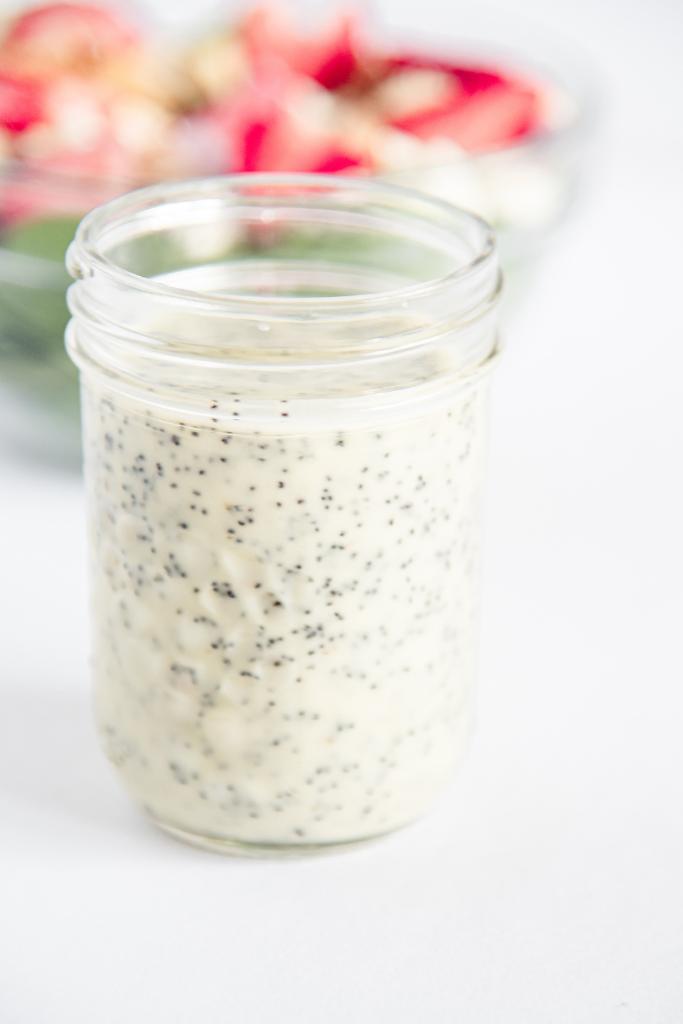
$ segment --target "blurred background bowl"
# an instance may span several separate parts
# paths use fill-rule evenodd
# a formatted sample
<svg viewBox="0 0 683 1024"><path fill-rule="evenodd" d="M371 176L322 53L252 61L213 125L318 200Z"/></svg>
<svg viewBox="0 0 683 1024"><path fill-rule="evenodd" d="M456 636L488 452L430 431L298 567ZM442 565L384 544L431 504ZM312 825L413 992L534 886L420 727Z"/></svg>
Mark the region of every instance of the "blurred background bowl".
<svg viewBox="0 0 683 1024"><path fill-rule="evenodd" d="M412 36L410 42L413 51L446 61L512 69L525 80L538 83L544 91L546 126L505 146L472 153L462 153L457 160L428 162L385 175L396 182L429 192L480 215L495 228L509 291L518 296L554 231L559 226L579 196L594 128L597 88L580 53L537 28L518 24L514 30L505 24L481 38L468 38L448 43ZM510 42L518 35L526 36L526 44Z"/></svg>
<svg viewBox="0 0 683 1024"><path fill-rule="evenodd" d="M478 39L441 40L395 37L377 28L374 35L386 49L451 64L504 68L541 87L545 111L543 128L501 147L470 153L448 144L424 146L421 142L385 155L383 177L433 193L481 215L496 228L508 284L508 300L524 292L535 262L577 194L584 158L594 96L586 81L581 60L541 32L524 25L502 25L492 18ZM13 433L23 445L60 462L77 464L79 456L78 398L76 374L64 351L63 333L68 318L64 296L68 281L63 256L80 217L96 204L132 188L136 182L61 174L9 160L0 166L0 383L6 403L11 402Z"/></svg>

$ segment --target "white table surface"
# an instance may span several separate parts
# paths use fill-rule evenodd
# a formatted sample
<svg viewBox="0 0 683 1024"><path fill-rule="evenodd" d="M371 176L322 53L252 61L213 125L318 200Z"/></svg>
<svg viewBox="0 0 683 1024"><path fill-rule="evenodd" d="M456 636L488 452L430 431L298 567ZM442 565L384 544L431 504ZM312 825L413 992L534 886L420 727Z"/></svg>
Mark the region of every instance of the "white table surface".
<svg viewBox="0 0 683 1024"><path fill-rule="evenodd" d="M683 360L681 262L683 147L672 89L682 100L681 11L674 2L578 2L553 8L530 0L522 8L583 39L588 52L602 61L607 97L591 190L547 257L526 306L512 324L494 395L479 731L466 767L448 798L425 822L373 848L324 859L283 863L232 861L188 849L153 831L130 806L97 748L89 713L82 496L79 480L20 461L7 447L0 454L0 1015L1 1024L289 1024L679 1024L683 1019L683 796L682 543ZM388 10L397 22L415 21L415 8L398 2ZM437 24L447 7L425 0L419 6Z"/></svg>

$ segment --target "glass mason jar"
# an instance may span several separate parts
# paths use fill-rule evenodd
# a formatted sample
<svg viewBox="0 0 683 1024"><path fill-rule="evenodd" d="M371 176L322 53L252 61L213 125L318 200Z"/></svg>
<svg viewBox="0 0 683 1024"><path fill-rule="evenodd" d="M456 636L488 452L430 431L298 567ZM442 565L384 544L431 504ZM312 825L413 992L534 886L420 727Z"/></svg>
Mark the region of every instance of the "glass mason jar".
<svg viewBox="0 0 683 1024"><path fill-rule="evenodd" d="M160 827L186 840L223 851L304 852L365 840L394 830L419 816L450 778L468 737L475 656L478 545L488 374L497 350L496 309L500 279L493 239L484 222L440 201L391 185L323 176L244 175L145 188L108 203L86 216L69 251L71 320L66 343L81 372L91 551L96 715L104 747L134 797Z"/></svg>

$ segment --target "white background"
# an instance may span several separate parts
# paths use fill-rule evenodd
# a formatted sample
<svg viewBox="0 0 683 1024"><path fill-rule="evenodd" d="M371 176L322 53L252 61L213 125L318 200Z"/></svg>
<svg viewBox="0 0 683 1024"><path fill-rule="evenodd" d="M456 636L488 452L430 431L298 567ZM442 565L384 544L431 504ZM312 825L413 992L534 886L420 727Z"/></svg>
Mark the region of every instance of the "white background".
<svg viewBox="0 0 683 1024"><path fill-rule="evenodd" d="M307 862L238 862L194 851L153 832L129 805L96 747L88 708L82 498L79 480L21 462L7 449L0 453L0 1015L1 1024L290 1024L679 1024L683 1019L683 685L682 658L683 388L681 255L683 156L681 131L683 15L674 1L576 0L569 5L527 0L514 6L581 41L604 81L602 135L582 205L548 253L526 305L513 322L495 390L479 732L465 770L445 803L424 823L366 851ZM459 21L446 0L384 3L389 20L457 33Z"/></svg>

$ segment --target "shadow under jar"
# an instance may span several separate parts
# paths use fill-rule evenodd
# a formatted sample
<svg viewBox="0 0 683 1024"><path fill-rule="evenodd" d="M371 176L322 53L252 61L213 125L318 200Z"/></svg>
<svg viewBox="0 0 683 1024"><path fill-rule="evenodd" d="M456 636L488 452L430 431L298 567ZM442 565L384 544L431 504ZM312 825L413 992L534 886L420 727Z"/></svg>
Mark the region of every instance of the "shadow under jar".
<svg viewBox="0 0 683 1024"><path fill-rule="evenodd" d="M451 777L468 737L475 657L480 499L484 458L488 371L496 355L496 309L500 282L494 243L485 223L442 202L390 185L316 176L246 175L141 189L99 208L85 218L69 251L71 320L66 343L81 372L91 549L96 715L105 749L135 799L159 825L182 839L228 852L312 852L388 833L418 817Z"/></svg>

